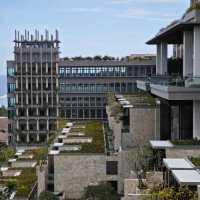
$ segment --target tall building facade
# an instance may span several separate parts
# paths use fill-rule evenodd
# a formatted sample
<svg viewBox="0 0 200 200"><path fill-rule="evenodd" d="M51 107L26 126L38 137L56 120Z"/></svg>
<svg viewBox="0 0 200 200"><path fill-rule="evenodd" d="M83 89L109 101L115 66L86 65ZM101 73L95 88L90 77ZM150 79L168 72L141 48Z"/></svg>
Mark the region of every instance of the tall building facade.
<svg viewBox="0 0 200 200"><path fill-rule="evenodd" d="M122 60L95 60L81 59L80 61L59 59L59 45L58 32L56 31L55 37L46 31L45 36L41 35L36 31L34 36L25 31L25 35L22 35L18 32L15 33L14 61L7 61L8 87L8 106L10 142L14 145L21 145L43 143L47 142L50 134L56 131L57 127L57 118L63 118L73 120L99 119L106 120L106 94L109 92L124 93L128 93L136 90L136 80L145 78L146 76L155 75L156 71L155 63L156 57L152 56L144 59Z"/></svg>
<svg viewBox="0 0 200 200"><path fill-rule="evenodd" d="M56 120L59 114L58 105L59 100L58 95L58 73L59 51L59 46L58 33L56 30L56 36L51 35L50 38L47 30L45 37L42 35L40 36L38 31L35 31L35 36L29 35L29 31L25 31L25 35L20 35L19 31L15 33L14 61L8 61L8 99L9 117L10 121L9 125L9 129L12 134L10 138L11 143L15 144L18 143L23 144L30 143L45 142L51 132L56 130Z"/></svg>

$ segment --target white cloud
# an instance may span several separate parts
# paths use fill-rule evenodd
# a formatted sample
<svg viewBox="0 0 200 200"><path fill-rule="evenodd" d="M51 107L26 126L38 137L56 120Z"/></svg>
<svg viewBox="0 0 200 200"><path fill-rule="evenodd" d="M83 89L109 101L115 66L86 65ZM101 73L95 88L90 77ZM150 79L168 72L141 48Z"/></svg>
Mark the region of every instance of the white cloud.
<svg viewBox="0 0 200 200"><path fill-rule="evenodd" d="M98 7L91 8L83 7L78 7L76 8L62 9L57 10L57 12L62 13L70 12L73 13L98 13L102 12L102 9Z"/></svg>
<svg viewBox="0 0 200 200"><path fill-rule="evenodd" d="M151 11L143 9L134 8L132 9L125 10L125 11L115 15L116 17L127 18L131 18L144 20L155 21L169 21L173 20L178 16L171 14L167 14L159 12Z"/></svg>
<svg viewBox="0 0 200 200"><path fill-rule="evenodd" d="M181 0L112 0L108 3L113 4L123 4L134 3L138 2L136 3L150 3L165 4L179 3Z"/></svg>

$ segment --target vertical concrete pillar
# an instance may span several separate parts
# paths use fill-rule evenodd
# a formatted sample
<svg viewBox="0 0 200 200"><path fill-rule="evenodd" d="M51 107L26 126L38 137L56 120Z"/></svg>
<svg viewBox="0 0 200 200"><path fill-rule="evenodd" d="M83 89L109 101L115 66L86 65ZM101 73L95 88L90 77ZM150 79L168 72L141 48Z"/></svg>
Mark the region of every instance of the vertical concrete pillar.
<svg viewBox="0 0 200 200"><path fill-rule="evenodd" d="M28 78L26 76L26 90L28 90Z"/></svg>
<svg viewBox="0 0 200 200"><path fill-rule="evenodd" d="M162 76L163 75L167 75L168 73L168 47L167 43L161 43L161 51L160 53L161 57L161 61L160 66Z"/></svg>
<svg viewBox="0 0 200 200"><path fill-rule="evenodd" d="M190 77L193 73L193 43L194 38L193 31L184 31L183 42L183 75L184 77L190 75Z"/></svg>
<svg viewBox="0 0 200 200"><path fill-rule="evenodd" d="M26 104L28 105L29 104L28 99L28 94L26 94Z"/></svg>
<svg viewBox="0 0 200 200"><path fill-rule="evenodd" d="M19 129L19 120L16 120L16 128Z"/></svg>
<svg viewBox="0 0 200 200"><path fill-rule="evenodd" d="M193 138L196 138L200 139L200 101L193 101Z"/></svg>
<svg viewBox="0 0 200 200"><path fill-rule="evenodd" d="M200 76L200 25L196 26L194 28L194 53L193 68L193 75L196 76Z"/></svg>
<svg viewBox="0 0 200 200"><path fill-rule="evenodd" d="M26 137L27 143L29 143L30 139L29 134L27 134Z"/></svg>
<svg viewBox="0 0 200 200"><path fill-rule="evenodd" d="M39 131L39 120L37 120L37 131Z"/></svg>
<svg viewBox="0 0 200 200"><path fill-rule="evenodd" d="M18 143L19 141L19 134L17 134L17 139L16 137Z"/></svg>
<svg viewBox="0 0 200 200"><path fill-rule="evenodd" d="M36 63L36 74L38 74L38 63Z"/></svg>
<svg viewBox="0 0 200 200"><path fill-rule="evenodd" d="M161 65L160 67L161 63L161 44L157 44L157 49L156 64L156 75L160 75L161 73Z"/></svg>
<svg viewBox="0 0 200 200"><path fill-rule="evenodd" d="M29 109L27 107L26 111L26 115L28 118L29 114Z"/></svg>
<svg viewBox="0 0 200 200"><path fill-rule="evenodd" d="M20 115L19 114L19 110L20 109L16 108L16 116Z"/></svg>
<svg viewBox="0 0 200 200"><path fill-rule="evenodd" d="M57 117L59 117L59 109L57 107Z"/></svg>
<svg viewBox="0 0 200 200"><path fill-rule="evenodd" d="M48 118L49 114L49 109L47 107L46 111L46 115Z"/></svg>
<svg viewBox="0 0 200 200"><path fill-rule="evenodd" d="M47 125L46 123L47 127L46 126L48 132L49 128L49 120L47 120Z"/></svg>
<svg viewBox="0 0 200 200"><path fill-rule="evenodd" d="M17 90L19 86L18 85L18 79L16 77L16 88Z"/></svg>
<svg viewBox="0 0 200 200"><path fill-rule="evenodd" d="M36 138L37 142L41 141L40 140L40 139L38 132Z"/></svg>
<svg viewBox="0 0 200 200"><path fill-rule="evenodd" d="M17 105L19 101L18 94L16 94L16 103Z"/></svg>
<svg viewBox="0 0 200 200"><path fill-rule="evenodd" d="M27 130L29 130L29 120L28 119L26 124L27 126Z"/></svg>

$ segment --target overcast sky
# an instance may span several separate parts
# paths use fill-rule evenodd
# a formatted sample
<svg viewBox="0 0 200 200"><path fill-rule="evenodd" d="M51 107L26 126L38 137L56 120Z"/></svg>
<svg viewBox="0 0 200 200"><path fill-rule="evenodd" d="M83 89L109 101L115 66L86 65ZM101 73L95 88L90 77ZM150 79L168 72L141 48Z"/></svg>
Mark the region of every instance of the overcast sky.
<svg viewBox="0 0 200 200"><path fill-rule="evenodd" d="M181 17L183 13L189 5L189 0L0 0L0 69L0 74L5 74L6 70L6 60L13 59L13 48L14 30L16 29L22 32L27 29L33 32L35 28L39 29L41 33L46 29L53 31L58 28L61 42L61 56L91 56L99 54L103 55L108 54L108 55L122 57L134 53L155 53L155 48L144 43L159 31L158 30L164 26L168 25L171 21Z"/></svg>

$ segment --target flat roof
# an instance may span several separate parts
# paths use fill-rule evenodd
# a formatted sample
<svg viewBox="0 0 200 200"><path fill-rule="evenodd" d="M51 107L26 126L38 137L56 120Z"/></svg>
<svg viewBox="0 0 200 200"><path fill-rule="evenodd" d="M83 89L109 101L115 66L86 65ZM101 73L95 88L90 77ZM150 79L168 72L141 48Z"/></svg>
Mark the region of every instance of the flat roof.
<svg viewBox="0 0 200 200"><path fill-rule="evenodd" d="M169 140L150 140L150 144L153 149L161 149L170 148L174 146Z"/></svg>
<svg viewBox="0 0 200 200"><path fill-rule="evenodd" d="M177 169L184 169L182 170L186 169L188 170L195 169L195 167L189 160L185 159L163 159L163 161L164 165L170 170L175 169L179 170Z"/></svg>
<svg viewBox="0 0 200 200"><path fill-rule="evenodd" d="M105 66L109 67L128 66L154 66L156 63L156 56L153 56L152 59L143 59L139 60L139 59L129 61L125 60L106 60L108 61L102 60L82 60L76 61L64 60L60 59L59 62L59 66L65 67L96 67Z"/></svg>
<svg viewBox="0 0 200 200"><path fill-rule="evenodd" d="M179 184L188 185L200 185L200 175L199 171L195 170L172 170L172 173L174 177L177 181Z"/></svg>
<svg viewBox="0 0 200 200"><path fill-rule="evenodd" d="M183 42L183 32L186 30L192 30L194 26L199 24L200 22L199 12L200 12L198 9L193 9L192 11L188 12L185 13L181 19L175 20L170 24L167 26L163 28L151 39L146 43L149 44L157 44L163 42L165 42L169 44L182 44Z"/></svg>

